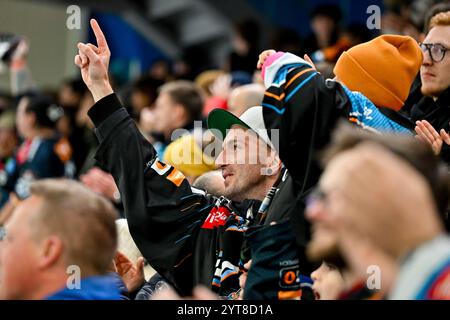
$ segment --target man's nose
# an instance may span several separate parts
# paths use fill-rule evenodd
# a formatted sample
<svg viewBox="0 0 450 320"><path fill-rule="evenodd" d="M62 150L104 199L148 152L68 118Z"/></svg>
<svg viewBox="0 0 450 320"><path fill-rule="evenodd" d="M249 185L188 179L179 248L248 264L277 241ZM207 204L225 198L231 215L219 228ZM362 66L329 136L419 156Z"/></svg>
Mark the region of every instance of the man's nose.
<svg viewBox="0 0 450 320"><path fill-rule="evenodd" d="M305 216L307 219L308 220L312 222L319 220L320 220L321 214L321 206L318 201L314 201L314 202L307 204L307 207L305 212Z"/></svg>
<svg viewBox="0 0 450 320"><path fill-rule="evenodd" d="M224 153L222 150L219 155L217 157L215 161L216 168L217 167L223 167L225 164Z"/></svg>
<svg viewBox="0 0 450 320"><path fill-rule="evenodd" d="M423 60L422 65L428 66L433 64L433 59L432 61L431 56L429 50L426 50L423 54Z"/></svg>

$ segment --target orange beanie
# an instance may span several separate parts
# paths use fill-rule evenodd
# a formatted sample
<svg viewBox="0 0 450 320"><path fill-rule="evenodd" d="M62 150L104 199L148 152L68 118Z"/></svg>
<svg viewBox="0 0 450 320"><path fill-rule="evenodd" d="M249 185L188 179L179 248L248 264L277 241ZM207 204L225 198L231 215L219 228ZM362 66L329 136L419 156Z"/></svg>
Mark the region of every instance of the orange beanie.
<svg viewBox="0 0 450 320"><path fill-rule="evenodd" d="M400 110L409 94L410 88L414 79L418 73L423 59L422 51L415 40L408 36L388 35L382 35L368 42L357 45L342 54L335 65L334 73L339 79L345 85L352 91L357 91L362 93L377 106L389 108L396 111Z"/></svg>

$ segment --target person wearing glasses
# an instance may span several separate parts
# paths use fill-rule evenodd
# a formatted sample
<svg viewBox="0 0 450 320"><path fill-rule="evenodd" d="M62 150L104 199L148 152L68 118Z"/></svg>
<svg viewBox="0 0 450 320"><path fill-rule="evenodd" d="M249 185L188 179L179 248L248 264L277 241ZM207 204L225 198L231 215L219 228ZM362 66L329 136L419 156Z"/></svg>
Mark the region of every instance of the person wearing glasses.
<svg viewBox="0 0 450 320"><path fill-rule="evenodd" d="M438 13L431 18L427 35L420 45L424 55L423 62L420 71L420 75L421 85L420 90L421 96L411 108L410 113L410 117L416 124L415 130L419 138L429 144L432 148L435 154L440 154L444 161L448 164L450 164L450 84L450 10Z"/></svg>

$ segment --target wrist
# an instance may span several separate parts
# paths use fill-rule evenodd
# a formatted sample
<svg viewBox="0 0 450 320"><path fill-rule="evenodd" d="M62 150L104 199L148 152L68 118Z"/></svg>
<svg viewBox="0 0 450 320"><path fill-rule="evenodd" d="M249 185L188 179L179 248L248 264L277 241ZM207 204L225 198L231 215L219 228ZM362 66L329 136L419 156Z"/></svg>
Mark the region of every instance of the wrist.
<svg viewBox="0 0 450 320"><path fill-rule="evenodd" d="M91 91L94 101L97 102L103 98L113 93L113 90L111 86L107 80L106 82L105 82L101 84L95 84L91 86L90 86L89 90Z"/></svg>

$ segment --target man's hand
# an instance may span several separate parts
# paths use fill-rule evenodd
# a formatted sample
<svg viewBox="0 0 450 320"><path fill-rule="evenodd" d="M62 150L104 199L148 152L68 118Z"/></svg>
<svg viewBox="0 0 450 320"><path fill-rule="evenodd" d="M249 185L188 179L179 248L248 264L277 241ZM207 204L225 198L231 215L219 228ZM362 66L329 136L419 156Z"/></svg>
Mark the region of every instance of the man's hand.
<svg viewBox="0 0 450 320"><path fill-rule="evenodd" d="M90 23L96 38L97 44L98 46L88 43L89 44L78 43L79 54L75 56L75 64L81 69L81 73L83 80L91 92L95 102L112 93L113 91L110 85L108 75L108 69L110 57L110 51L104 35L95 19L91 19Z"/></svg>
<svg viewBox="0 0 450 320"><path fill-rule="evenodd" d="M135 264L125 255L121 252L117 251L114 261L116 268L118 274L120 275L128 290L128 292L133 292L137 290L145 281L144 272L143 270L144 266L144 260L141 256Z"/></svg>
<svg viewBox="0 0 450 320"><path fill-rule="evenodd" d="M80 177L81 182L90 189L99 194L104 196L112 201L116 202L120 199L119 195L120 195L119 191L112 175L96 167L94 167L85 174Z"/></svg>
<svg viewBox="0 0 450 320"><path fill-rule="evenodd" d="M304 60L308 62L316 71L317 69L314 63L310 57L306 54L304 54Z"/></svg>
<svg viewBox="0 0 450 320"><path fill-rule="evenodd" d="M270 50L266 50L262 52L259 56L259 59L257 65L257 69L261 69L265 62L268 57L276 53L276 51L271 49Z"/></svg>
<svg viewBox="0 0 450 320"><path fill-rule="evenodd" d="M421 121L417 121L416 124L415 130L417 134L417 138L430 145L433 151L436 155L440 154L442 148L443 142L443 138L426 119ZM450 143L450 139L447 139L448 135L444 130L444 137L446 134L446 138ZM442 129L441 132L442 135Z"/></svg>

